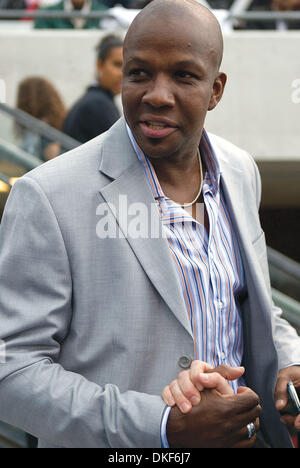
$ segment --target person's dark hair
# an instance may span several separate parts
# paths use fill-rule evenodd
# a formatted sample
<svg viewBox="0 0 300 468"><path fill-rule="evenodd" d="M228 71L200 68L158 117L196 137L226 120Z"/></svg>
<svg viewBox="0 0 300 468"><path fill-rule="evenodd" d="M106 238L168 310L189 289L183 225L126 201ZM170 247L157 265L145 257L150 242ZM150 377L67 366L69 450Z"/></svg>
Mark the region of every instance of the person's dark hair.
<svg viewBox="0 0 300 468"><path fill-rule="evenodd" d="M51 126L60 131L66 114L66 108L60 95L52 83L45 78L33 76L25 79L18 85L17 100L17 108L29 114L38 119L43 120Z"/></svg>
<svg viewBox="0 0 300 468"><path fill-rule="evenodd" d="M105 61L109 54L112 49L116 47L123 47L123 41L120 37L113 35L109 35L102 38L102 39L99 43L96 48L97 54L97 58L103 62Z"/></svg>

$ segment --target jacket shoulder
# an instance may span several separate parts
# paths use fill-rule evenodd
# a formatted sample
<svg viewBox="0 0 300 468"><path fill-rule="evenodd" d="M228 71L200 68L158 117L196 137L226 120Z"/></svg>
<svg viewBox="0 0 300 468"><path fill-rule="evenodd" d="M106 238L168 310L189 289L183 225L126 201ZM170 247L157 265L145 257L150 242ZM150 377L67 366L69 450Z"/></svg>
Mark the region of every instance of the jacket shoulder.
<svg viewBox="0 0 300 468"><path fill-rule="evenodd" d="M230 167L234 167L240 170L241 175L246 183L250 183L256 195L256 203L259 207L261 199L261 179L258 167L253 157L245 150L237 146L225 139L214 134L208 133L209 138L218 158L224 168L224 163L230 170Z"/></svg>
<svg viewBox="0 0 300 468"><path fill-rule="evenodd" d="M23 178L32 178L46 193L55 192L55 190L61 190L61 186L67 188L77 183L79 190L86 186L91 182L91 178L99 176L99 167L101 162L103 142L106 134L105 133L86 143L51 160L32 170L23 176Z"/></svg>
<svg viewBox="0 0 300 468"><path fill-rule="evenodd" d="M230 163L235 163L242 166L245 164L251 167L256 164L252 156L245 150L237 146L231 142L221 137L211 133L208 133L209 138L214 147L218 148L220 152L219 154L223 153L223 159L227 159Z"/></svg>

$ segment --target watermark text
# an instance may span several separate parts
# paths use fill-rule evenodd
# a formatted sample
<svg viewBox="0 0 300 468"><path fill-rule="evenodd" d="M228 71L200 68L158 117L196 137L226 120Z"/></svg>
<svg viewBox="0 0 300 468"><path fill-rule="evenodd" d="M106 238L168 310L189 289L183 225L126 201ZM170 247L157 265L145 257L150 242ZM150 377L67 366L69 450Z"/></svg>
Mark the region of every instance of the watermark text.
<svg viewBox="0 0 300 468"><path fill-rule="evenodd" d="M152 238L150 239L166 238L168 234L166 229L162 229L165 221L167 224L180 223L181 230L190 229L191 222L197 220L200 224L204 225L204 203L197 203L192 207L186 207L182 217L181 212L175 209L173 218L172 212L163 212L166 206L164 208L157 203L151 203L150 206L141 202L128 203L127 195L119 195L117 206L112 203L102 203L97 206L96 215L99 219L96 225L96 234L98 238L103 239L107 238L114 239L127 238L136 239L140 238L145 239Z"/></svg>
<svg viewBox="0 0 300 468"><path fill-rule="evenodd" d="M6 102L6 82L2 79L0 79L0 103L1 103L5 104Z"/></svg>
<svg viewBox="0 0 300 468"><path fill-rule="evenodd" d="M0 339L0 364L5 364L6 362L6 345L4 341Z"/></svg>
<svg viewBox="0 0 300 468"><path fill-rule="evenodd" d="M293 80L292 85L291 84L292 90L291 99L293 104L300 104L300 78L296 78L298 79Z"/></svg>

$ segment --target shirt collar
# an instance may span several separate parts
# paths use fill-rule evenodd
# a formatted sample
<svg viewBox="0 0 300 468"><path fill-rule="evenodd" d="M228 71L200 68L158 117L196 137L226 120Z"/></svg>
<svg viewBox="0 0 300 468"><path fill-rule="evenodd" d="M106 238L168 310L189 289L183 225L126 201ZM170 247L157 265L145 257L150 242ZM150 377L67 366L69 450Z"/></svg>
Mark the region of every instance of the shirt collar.
<svg viewBox="0 0 300 468"><path fill-rule="evenodd" d="M207 171L206 180L209 180L212 190L216 193L219 191L220 183L221 170L216 155L212 146L208 134L204 128L203 131L199 146L203 165Z"/></svg>
<svg viewBox="0 0 300 468"><path fill-rule="evenodd" d="M221 170L216 156L209 139L207 132L203 128L203 131L199 147L203 165L207 172L204 181L204 183L208 184L210 189L215 193L219 192ZM144 168L153 193L155 200L163 201L168 200L164 194L154 169L149 159L145 155L137 143L130 128L126 122L126 126L128 134L134 149L139 160L142 164Z"/></svg>
<svg viewBox="0 0 300 468"><path fill-rule="evenodd" d="M65 0L64 3L64 10L68 12L76 11L84 13L89 13L92 9L92 0L86 0L81 10L76 10L74 6L73 5L71 0ZM85 18L78 17L74 18L71 18L70 21L74 26L77 29L82 29L85 25L87 23L87 19Z"/></svg>

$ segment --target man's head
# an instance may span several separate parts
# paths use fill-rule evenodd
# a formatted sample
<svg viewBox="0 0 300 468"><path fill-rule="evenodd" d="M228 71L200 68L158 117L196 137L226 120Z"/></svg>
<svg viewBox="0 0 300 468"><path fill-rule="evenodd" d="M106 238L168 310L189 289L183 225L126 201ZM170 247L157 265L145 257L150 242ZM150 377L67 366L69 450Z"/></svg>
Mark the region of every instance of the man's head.
<svg viewBox="0 0 300 468"><path fill-rule="evenodd" d="M198 145L207 111L213 109L221 99L227 76L219 72L223 51L223 40L219 24L211 12L194 0L154 0L137 16L129 29L124 42L123 95L123 104L125 117L137 141L147 156L155 158L166 157L190 151Z"/></svg>
<svg viewBox="0 0 300 468"><path fill-rule="evenodd" d="M87 0L71 0L72 2L72 6L73 4L74 9L79 10L81 10L83 7L86 1Z"/></svg>

